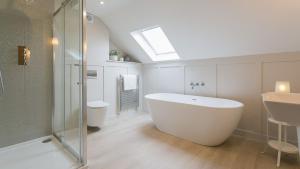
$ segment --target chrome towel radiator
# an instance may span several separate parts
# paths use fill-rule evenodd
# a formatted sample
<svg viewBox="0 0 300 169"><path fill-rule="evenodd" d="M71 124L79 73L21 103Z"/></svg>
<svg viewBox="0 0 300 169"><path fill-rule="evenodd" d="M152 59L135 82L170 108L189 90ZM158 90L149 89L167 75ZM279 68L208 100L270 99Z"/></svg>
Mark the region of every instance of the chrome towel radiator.
<svg viewBox="0 0 300 169"><path fill-rule="evenodd" d="M139 77L137 74L137 88L133 90L124 91L124 80L122 75L121 74L118 80L118 111L119 113L117 114L120 114L120 112L125 111L131 110L133 109L138 110L139 106Z"/></svg>

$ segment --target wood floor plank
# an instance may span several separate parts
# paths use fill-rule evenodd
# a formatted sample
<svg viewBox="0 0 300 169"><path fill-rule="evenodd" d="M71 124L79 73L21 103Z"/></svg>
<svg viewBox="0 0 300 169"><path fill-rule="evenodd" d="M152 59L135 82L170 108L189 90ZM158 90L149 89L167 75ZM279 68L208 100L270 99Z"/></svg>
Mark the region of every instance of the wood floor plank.
<svg viewBox="0 0 300 169"><path fill-rule="evenodd" d="M259 153L264 149L264 144L259 142L247 140L241 137L233 136L221 146L215 147L207 147L163 133L156 128L148 114L137 114L126 117L124 116L110 121L103 129L98 132L89 132L88 139L88 161L90 169L276 169L276 155L274 151L270 150L263 154ZM289 156L283 155L281 169L300 169L296 156Z"/></svg>

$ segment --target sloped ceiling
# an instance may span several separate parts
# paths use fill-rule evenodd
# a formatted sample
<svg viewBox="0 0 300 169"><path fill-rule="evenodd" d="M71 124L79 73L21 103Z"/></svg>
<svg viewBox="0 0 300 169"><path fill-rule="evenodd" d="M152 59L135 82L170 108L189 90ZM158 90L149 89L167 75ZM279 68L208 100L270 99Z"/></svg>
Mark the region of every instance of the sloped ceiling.
<svg viewBox="0 0 300 169"><path fill-rule="evenodd" d="M248 55L255 54L300 51L300 0L104 0L105 4L100 6L99 0L87 0L87 7L88 11L100 17L110 30L112 40L122 49L142 62L147 63L152 62L147 55L139 46L130 35L130 32L141 29L157 25L161 26L182 59L197 59L222 57Z"/></svg>

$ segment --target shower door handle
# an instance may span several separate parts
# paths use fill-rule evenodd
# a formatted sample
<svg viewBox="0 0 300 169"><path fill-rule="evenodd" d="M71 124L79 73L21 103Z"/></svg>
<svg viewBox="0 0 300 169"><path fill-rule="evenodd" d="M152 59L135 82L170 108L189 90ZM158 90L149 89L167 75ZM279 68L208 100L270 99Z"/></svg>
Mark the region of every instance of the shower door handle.
<svg viewBox="0 0 300 169"><path fill-rule="evenodd" d="M3 78L1 70L0 71L0 82L1 90L0 88L1 92L0 90L0 95L1 97L4 93L5 89L4 90L4 85Z"/></svg>

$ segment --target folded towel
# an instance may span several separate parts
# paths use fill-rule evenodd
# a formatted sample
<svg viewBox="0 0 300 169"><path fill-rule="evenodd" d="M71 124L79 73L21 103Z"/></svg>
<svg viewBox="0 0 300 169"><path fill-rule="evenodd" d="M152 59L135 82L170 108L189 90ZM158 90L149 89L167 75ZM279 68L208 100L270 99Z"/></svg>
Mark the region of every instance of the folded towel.
<svg viewBox="0 0 300 169"><path fill-rule="evenodd" d="M122 75L123 79L123 86L125 91L132 90L138 89L137 88L137 75Z"/></svg>

